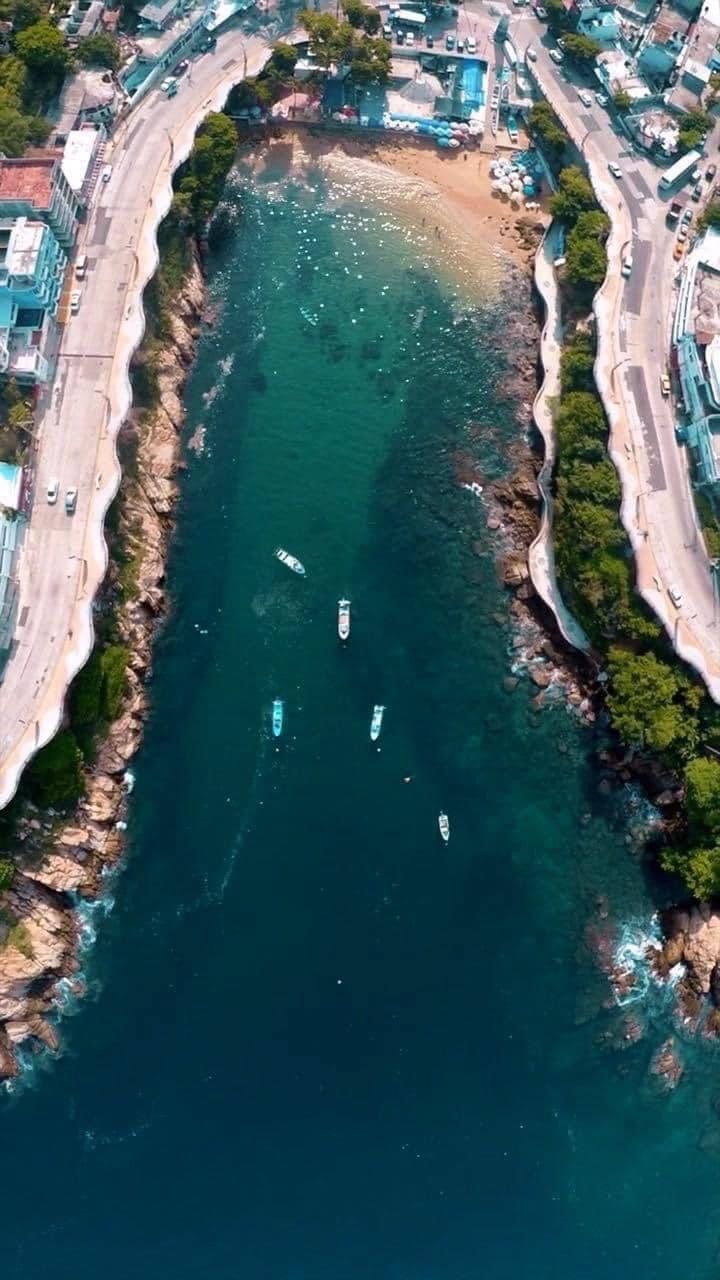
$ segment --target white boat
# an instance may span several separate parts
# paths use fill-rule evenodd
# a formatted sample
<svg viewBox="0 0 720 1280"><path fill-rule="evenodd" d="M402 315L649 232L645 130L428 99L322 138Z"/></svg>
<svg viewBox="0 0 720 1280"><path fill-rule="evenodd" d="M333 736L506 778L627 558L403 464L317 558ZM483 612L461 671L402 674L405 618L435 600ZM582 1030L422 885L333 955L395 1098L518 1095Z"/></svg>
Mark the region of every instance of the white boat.
<svg viewBox="0 0 720 1280"><path fill-rule="evenodd" d="M343 598L338 601L338 633L339 637L343 642L348 639L350 632L350 601Z"/></svg>
<svg viewBox="0 0 720 1280"><path fill-rule="evenodd" d="M446 845L449 841L450 836L449 819L445 813L441 812L438 818L438 824L441 836Z"/></svg>
<svg viewBox="0 0 720 1280"><path fill-rule="evenodd" d="M295 573L301 576L305 576L306 570L300 561L294 556L282 548L278 547L274 553L275 557Z"/></svg>
<svg viewBox="0 0 720 1280"><path fill-rule="evenodd" d="M371 723L370 736L372 741L376 741L380 735L385 707L377 703L374 707Z"/></svg>
<svg viewBox="0 0 720 1280"><path fill-rule="evenodd" d="M284 702L280 699L274 699L272 710L272 729L274 737L279 737L282 733L284 714Z"/></svg>

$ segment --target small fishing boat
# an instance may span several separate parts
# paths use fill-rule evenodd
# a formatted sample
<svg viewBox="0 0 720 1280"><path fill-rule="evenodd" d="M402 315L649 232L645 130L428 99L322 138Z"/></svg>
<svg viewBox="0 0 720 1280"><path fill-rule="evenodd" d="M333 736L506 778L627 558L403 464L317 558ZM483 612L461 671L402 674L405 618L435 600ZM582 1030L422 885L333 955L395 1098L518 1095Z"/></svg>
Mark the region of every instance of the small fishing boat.
<svg viewBox="0 0 720 1280"><path fill-rule="evenodd" d="M272 709L272 729L274 737L278 737L282 734L284 715L284 702L280 699L274 699Z"/></svg>
<svg viewBox="0 0 720 1280"><path fill-rule="evenodd" d="M450 834L449 819L445 813L441 812L438 818L438 824L441 836L446 845L449 841Z"/></svg>
<svg viewBox="0 0 720 1280"><path fill-rule="evenodd" d="M275 549L274 554L276 558L293 572L301 576L305 576L306 570L300 561L294 556L282 548L279 547Z"/></svg>
<svg viewBox="0 0 720 1280"><path fill-rule="evenodd" d="M385 707L377 703L374 707L371 721L370 736L372 741L376 741L380 735Z"/></svg>
<svg viewBox="0 0 720 1280"><path fill-rule="evenodd" d="M338 634L341 641L346 641L350 633L350 601L343 598L338 601Z"/></svg>

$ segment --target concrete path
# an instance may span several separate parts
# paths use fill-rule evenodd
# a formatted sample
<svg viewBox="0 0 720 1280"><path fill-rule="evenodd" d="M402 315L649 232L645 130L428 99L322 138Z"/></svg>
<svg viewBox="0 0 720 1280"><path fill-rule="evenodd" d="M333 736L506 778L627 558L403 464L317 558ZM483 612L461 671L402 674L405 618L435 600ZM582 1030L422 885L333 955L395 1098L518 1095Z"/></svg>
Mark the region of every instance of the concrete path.
<svg viewBox="0 0 720 1280"><path fill-rule="evenodd" d="M555 460L555 431L553 417L553 401L560 395L560 361L562 341L562 328L557 281L553 263L558 254L559 228L553 224L543 239L535 258L535 282L544 303L546 316L541 337L541 357L545 375L533 406L534 419L544 441L544 460L538 479L543 505L540 530L529 550L529 568L532 581L538 594L554 615L559 629L567 643L585 653L591 648L589 639L566 605L557 584L552 536L553 503L552 478Z"/></svg>

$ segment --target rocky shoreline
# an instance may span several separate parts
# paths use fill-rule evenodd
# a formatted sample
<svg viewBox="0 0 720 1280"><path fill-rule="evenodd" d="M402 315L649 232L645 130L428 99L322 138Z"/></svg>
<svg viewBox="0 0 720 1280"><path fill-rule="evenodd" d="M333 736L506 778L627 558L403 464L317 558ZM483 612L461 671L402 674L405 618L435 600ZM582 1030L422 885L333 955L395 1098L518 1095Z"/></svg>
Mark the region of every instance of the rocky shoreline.
<svg viewBox="0 0 720 1280"><path fill-rule="evenodd" d="M167 609L164 585L167 550L173 527L184 410L181 396L194 355L207 300L200 258L193 253L190 268L174 301L169 340L157 358L158 405L142 419L133 410L121 431L119 447L132 447L136 459L132 475L124 475L120 497L120 531L124 555L134 563L134 588L130 599L118 605L115 616L119 640L130 651L126 693L119 717L108 727L93 764L84 770L85 793L70 818L38 810L26 802L15 826L17 871L11 888L0 896L0 1081L19 1074L18 1047L57 1049L58 1036L48 1018L66 992L80 994L78 901L98 898L105 874L122 854L128 787L124 776L139 746L148 709L147 679L151 666L153 641ZM119 568L111 562L103 593L110 600L118 596ZM141 347L135 362L144 359Z"/></svg>

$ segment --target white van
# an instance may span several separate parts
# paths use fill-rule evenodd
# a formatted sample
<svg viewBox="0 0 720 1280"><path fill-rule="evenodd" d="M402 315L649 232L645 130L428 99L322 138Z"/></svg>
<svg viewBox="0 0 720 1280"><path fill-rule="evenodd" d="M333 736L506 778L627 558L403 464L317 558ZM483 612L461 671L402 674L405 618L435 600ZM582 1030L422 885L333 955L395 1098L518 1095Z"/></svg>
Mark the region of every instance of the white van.
<svg viewBox="0 0 720 1280"><path fill-rule="evenodd" d="M626 278L631 275L633 267L633 260L631 252L627 252L623 255L621 271L622 276Z"/></svg>
<svg viewBox="0 0 720 1280"><path fill-rule="evenodd" d="M74 272L76 278L80 280L84 279L87 269L88 262L86 254L80 254L76 260Z"/></svg>

